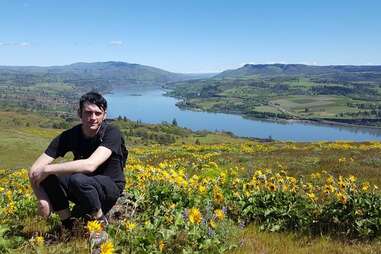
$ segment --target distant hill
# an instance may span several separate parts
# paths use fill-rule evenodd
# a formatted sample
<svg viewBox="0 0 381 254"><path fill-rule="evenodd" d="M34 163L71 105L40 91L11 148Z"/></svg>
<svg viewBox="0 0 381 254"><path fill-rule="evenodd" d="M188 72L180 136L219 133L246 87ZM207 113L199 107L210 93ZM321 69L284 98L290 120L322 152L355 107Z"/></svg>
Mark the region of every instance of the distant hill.
<svg viewBox="0 0 381 254"><path fill-rule="evenodd" d="M75 63L70 65L45 67L27 66L0 66L0 82L4 84L31 85L36 83L47 82L55 83L60 82L72 84L83 88L94 87L106 90L116 86L141 85L149 84L150 85L159 85L169 82L205 77L205 74L182 74L169 72L158 68L137 64L109 61L111 62L79 63Z"/></svg>
<svg viewBox="0 0 381 254"><path fill-rule="evenodd" d="M240 78L257 76L262 78L266 77L289 76L323 76L330 77L339 75L343 75L350 76L359 75L363 76L366 75L370 76L374 75L378 78L381 78L381 66L361 66L341 65L321 66L317 66L298 64L247 64L240 68L231 70L227 70L213 77L216 78Z"/></svg>

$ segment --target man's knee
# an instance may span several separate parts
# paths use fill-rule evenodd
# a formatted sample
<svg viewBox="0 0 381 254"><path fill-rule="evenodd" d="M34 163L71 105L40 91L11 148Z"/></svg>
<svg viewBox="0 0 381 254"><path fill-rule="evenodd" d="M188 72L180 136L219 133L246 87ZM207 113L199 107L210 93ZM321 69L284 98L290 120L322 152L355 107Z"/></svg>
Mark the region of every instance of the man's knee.
<svg viewBox="0 0 381 254"><path fill-rule="evenodd" d="M56 188L56 187L59 183L59 182L56 175L50 174L52 175L48 175L41 183L41 186L46 190L44 191L48 191L52 188Z"/></svg>
<svg viewBox="0 0 381 254"><path fill-rule="evenodd" d="M89 177L81 173L77 173L72 175L71 175L69 180L68 185L69 190L80 190L86 186L90 185L89 184Z"/></svg>

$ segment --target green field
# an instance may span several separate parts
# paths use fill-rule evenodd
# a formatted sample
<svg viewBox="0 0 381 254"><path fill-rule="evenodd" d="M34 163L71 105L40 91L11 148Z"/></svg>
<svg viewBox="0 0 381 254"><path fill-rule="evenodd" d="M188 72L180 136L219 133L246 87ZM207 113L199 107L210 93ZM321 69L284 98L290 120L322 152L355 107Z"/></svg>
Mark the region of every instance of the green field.
<svg viewBox="0 0 381 254"><path fill-rule="evenodd" d="M239 114L249 118L279 119L320 120L326 120L339 123L343 122L358 125L380 126L381 104L380 87L378 83L368 80L359 81L357 77L352 77L345 81L333 78L328 79L323 76L310 77L301 75L291 76L278 76L268 77L259 76L254 78L247 76L228 77L186 82L186 81L175 83L170 86L173 90L168 94L184 100L179 105L183 107L216 112L229 112Z"/></svg>

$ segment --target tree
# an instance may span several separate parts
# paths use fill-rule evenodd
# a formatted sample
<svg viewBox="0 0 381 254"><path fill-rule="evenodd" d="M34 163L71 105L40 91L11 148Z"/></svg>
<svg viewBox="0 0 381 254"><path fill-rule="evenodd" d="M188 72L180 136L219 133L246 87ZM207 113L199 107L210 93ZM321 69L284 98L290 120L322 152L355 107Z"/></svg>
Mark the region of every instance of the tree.
<svg viewBox="0 0 381 254"><path fill-rule="evenodd" d="M172 121L172 125L174 126L178 126L178 124L176 119L175 117Z"/></svg>

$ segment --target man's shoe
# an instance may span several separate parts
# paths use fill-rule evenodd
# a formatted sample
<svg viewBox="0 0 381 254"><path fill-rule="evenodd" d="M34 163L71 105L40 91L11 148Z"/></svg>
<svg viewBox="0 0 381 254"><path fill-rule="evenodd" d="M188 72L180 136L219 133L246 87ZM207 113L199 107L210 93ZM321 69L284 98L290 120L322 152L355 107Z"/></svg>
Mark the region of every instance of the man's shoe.
<svg viewBox="0 0 381 254"><path fill-rule="evenodd" d="M72 230L76 222L76 218L72 217L70 217L66 219L61 221L63 228L70 231Z"/></svg>
<svg viewBox="0 0 381 254"><path fill-rule="evenodd" d="M109 224L107 217L104 215L100 216L102 217L95 219L98 221L105 227Z"/></svg>

